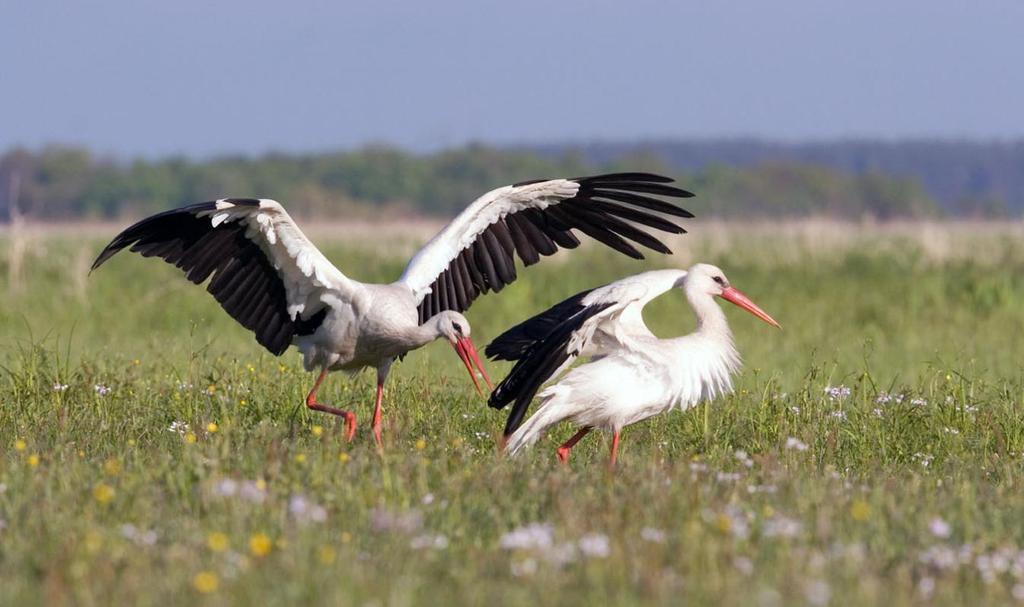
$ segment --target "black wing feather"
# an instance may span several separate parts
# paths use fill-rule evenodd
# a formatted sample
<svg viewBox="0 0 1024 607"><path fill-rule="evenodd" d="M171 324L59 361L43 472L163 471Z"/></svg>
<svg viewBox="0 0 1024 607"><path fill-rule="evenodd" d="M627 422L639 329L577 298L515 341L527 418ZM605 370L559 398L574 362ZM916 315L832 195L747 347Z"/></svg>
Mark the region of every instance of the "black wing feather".
<svg viewBox="0 0 1024 607"><path fill-rule="evenodd" d="M125 247L146 257L159 257L184 271L187 279L198 285L212 276L206 288L230 315L246 328L254 332L257 342L275 355L281 355L291 344L295 335L311 335L326 317L326 308L319 310L308 319L291 318L287 311L287 300L285 287L273 265L259 245L245 235L247 226L240 222L227 222L213 228L210 218L198 215L216 210L216 202L207 202L162 212L142 220L124 230L105 247L92 265L93 271ZM258 206L261 202L256 199L226 199L237 206Z"/></svg>
<svg viewBox="0 0 1024 607"><path fill-rule="evenodd" d="M691 192L669 185L674 179L650 173L628 172L573 178L580 186L576 196L543 209L525 208L506 216L480 233L474 242L461 252L435 280L419 307L420 323L442 310L465 311L477 297L490 291L498 291L516 279L515 255L527 267L562 248L574 249L581 243L573 231L577 230L630 257L643 260L643 255L633 244L638 244L661 253L671 253L666 245L643 228L676 234L685 233L684 228L656 214L687 218L693 217L692 213L655 195L672 199L693 197ZM443 282L457 279L454 298L450 290L452 285ZM519 182L518 187L547 180L541 179Z"/></svg>

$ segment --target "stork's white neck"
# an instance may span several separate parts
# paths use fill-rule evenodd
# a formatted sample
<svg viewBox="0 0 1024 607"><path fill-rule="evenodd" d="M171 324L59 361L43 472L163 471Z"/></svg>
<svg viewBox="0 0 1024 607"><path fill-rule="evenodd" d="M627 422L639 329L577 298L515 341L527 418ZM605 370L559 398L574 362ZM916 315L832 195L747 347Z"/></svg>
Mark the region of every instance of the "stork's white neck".
<svg viewBox="0 0 1024 607"><path fill-rule="evenodd" d="M417 325L405 328L400 337L406 347L410 350L422 347L443 336L440 327L441 315L435 315L426 321L421 325Z"/></svg>
<svg viewBox="0 0 1024 607"><path fill-rule="evenodd" d="M696 291L688 286L685 291L688 300L696 316L697 322L697 332L711 336L724 338L731 343L732 337L724 312L715 300L713 296L705 292Z"/></svg>

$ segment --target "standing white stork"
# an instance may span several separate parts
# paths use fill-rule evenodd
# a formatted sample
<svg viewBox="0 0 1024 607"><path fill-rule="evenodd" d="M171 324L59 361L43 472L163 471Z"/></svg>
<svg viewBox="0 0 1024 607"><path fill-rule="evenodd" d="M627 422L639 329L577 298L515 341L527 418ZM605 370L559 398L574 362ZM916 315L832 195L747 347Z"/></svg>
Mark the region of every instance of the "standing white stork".
<svg viewBox="0 0 1024 607"><path fill-rule="evenodd" d="M383 385L393 360L440 337L451 342L480 391L471 362L491 386L471 340L469 322L460 314L482 293L499 290L516 279L514 252L527 267L562 248L573 249L581 243L571 230L576 229L633 258L644 258L631 241L665 254L672 251L636 224L673 234L686 231L662 216L693 217L688 211L651 195L682 199L693 194L668 185L673 179L645 173L621 173L581 178L531 181L491 190L468 206L412 258L401 277L392 284L364 284L351 279L334 266L306 237L278 202L262 199L230 198L183 207L154 215L124 230L97 256L93 270L126 246L144 256L157 256L185 271L187 279L198 284L213 276L206 288L235 320L255 333L256 341L277 356L294 343L303 354L306 371L321 370L305 401L309 408L345 417L349 441L355 433L356 414L318 403L316 394L328 371L338 370L353 372L372 366L378 371L373 427L376 442L381 445L381 410Z"/></svg>
<svg viewBox="0 0 1024 607"><path fill-rule="evenodd" d="M732 390L731 377L741 365L725 315L713 298L718 296L741 307L777 328L779 324L730 283L718 267L699 263L687 271L669 269L641 273L574 296L508 330L489 345L485 352L493 359L517 361L509 375L493 391L488 405L499 409L514 402L505 430L506 450L513 455L537 440L548 427L567 419L582 428L555 451L560 461L567 462L572 447L594 427L613 433L609 466L615 466L621 428L677 407L683 410ZM678 286L683 290L698 319L696 332L672 339L658 339L643 322L642 308L654 298ZM580 356L591 357L593 361L577 367L539 394L540 406L533 416L520 426L528 407L541 385Z"/></svg>

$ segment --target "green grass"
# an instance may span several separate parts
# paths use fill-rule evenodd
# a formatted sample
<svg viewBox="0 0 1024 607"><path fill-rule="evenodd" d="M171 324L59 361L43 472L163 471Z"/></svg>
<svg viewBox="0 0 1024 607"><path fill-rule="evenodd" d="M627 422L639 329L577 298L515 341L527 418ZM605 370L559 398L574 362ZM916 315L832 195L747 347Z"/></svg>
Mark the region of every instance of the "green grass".
<svg viewBox="0 0 1024 607"><path fill-rule="evenodd" d="M367 423L372 401L372 375L333 375L322 392L324 401L358 411L361 431L347 444L336 419L306 411L301 401L312 380L293 351L278 359L268 355L204 293L158 261L122 255L86 280L82 277L101 241L40 237L28 244L19 284L8 284L9 248L0 240L0 365L0 604L421 604L824 604L1007 603L1024 591L1024 425L1020 420L1024 395L1024 252L1015 238L982 230L955 244L953 254L935 256L914 240L890 235L843 245L799 248L770 231L733 234L734 247L711 246L696 225L675 263L713 262L785 327L779 333L738 310L727 310L746 363L733 396L627 428L617 475L605 473L607 437L590 436L578 446L568 469L557 466L552 450L572 429L560 427L524 457L511 461L495 458L494 439L505 419L476 396L457 359L444 344L432 344L395 366L386 390L384 456L373 449ZM593 248L531 269L501 295L482 298L468 314L479 347L510 325L579 290L673 260L661 258L639 265ZM388 281L399 274L403 261L328 243L325 252L355 279ZM688 332L694 323L681 295L668 294L649 308L648 321L662 336ZM534 523L550 525L530 537L552 545L507 550L507 533ZM849 396L832 398L827 386L846 386ZM507 368L491 363L493 377Z"/></svg>

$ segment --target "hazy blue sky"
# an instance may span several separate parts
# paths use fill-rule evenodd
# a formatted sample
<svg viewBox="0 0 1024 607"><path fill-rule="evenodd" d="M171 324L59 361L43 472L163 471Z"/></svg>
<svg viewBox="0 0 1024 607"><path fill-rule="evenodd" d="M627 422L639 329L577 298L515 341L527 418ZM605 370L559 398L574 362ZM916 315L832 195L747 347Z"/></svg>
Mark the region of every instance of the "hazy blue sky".
<svg viewBox="0 0 1024 607"><path fill-rule="evenodd" d="M732 2L531 0L391 2L268 2L261 0L114 0L108 1L0 0L0 150L16 144L77 143L122 156L346 148L373 141L427 150L474 140L505 142L691 136L703 137L749 135L792 140L852 136L896 138L907 136L1010 138L1024 137L1024 1L944 2L933 0L829 2L823 0Z"/></svg>

